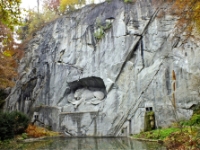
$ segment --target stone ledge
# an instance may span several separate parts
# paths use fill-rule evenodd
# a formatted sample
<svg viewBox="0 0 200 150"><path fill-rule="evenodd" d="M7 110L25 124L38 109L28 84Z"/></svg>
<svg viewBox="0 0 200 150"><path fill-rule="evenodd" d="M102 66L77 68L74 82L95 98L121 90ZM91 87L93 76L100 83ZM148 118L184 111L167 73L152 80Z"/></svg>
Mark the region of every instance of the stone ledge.
<svg viewBox="0 0 200 150"><path fill-rule="evenodd" d="M62 112L58 115L62 115L73 114L78 114L91 113L98 113L98 111L92 111L90 112Z"/></svg>
<svg viewBox="0 0 200 150"><path fill-rule="evenodd" d="M50 108L61 109L61 107L53 106L45 105L41 104L43 105L35 106L35 109L42 108Z"/></svg>

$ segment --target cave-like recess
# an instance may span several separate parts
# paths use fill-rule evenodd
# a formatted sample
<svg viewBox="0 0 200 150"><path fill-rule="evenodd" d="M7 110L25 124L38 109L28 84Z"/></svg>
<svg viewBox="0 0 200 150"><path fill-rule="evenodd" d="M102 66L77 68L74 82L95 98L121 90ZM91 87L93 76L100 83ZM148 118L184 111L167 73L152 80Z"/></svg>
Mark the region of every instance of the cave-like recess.
<svg viewBox="0 0 200 150"><path fill-rule="evenodd" d="M92 76L93 77L82 78L82 79L71 82L68 83L69 86L72 91L76 91L77 89L84 88L96 88L104 90L106 89L105 85L102 79L101 78Z"/></svg>

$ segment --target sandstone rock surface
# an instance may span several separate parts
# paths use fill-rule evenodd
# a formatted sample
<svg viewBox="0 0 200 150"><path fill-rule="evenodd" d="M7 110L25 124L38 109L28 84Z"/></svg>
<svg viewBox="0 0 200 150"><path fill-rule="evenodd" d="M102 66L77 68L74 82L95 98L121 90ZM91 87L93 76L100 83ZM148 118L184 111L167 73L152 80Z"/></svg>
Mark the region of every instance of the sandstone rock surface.
<svg viewBox="0 0 200 150"><path fill-rule="evenodd" d="M199 42L193 39L189 39L184 43L184 35L174 35L174 29L176 21L176 17L167 13L171 5L165 4L161 1L158 6L153 5L151 0L137 0L132 3L125 3L120 0L113 0L94 6L87 6L71 14L66 15L52 22L36 33L36 36L30 41L25 50L25 57L21 60L19 69L20 77L8 98L6 104L5 109L14 110L19 110L32 115L34 111L38 112L40 120L46 124L52 126L53 130L64 132L67 136L126 136L132 134L138 133L144 129L144 114L150 107L155 113L156 126L159 127L167 126L179 119L188 119L192 114L192 107L198 104L200 99L197 89L192 86L193 77L198 75L200 71L200 53ZM75 98L75 92L81 89L88 89L91 91L103 94L102 98L86 103L82 102L75 107L71 101ZM172 71L175 71L176 81L172 77ZM176 84L175 90L172 87L172 83ZM103 35L98 35L100 32L103 28ZM172 96L173 92L175 96L175 102Z"/></svg>

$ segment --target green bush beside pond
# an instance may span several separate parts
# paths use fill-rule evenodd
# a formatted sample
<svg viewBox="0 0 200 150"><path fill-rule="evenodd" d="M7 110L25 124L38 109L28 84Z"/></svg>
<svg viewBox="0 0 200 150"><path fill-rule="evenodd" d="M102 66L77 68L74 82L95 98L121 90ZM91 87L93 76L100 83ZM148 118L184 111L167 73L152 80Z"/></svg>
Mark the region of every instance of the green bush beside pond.
<svg viewBox="0 0 200 150"><path fill-rule="evenodd" d="M21 112L15 111L11 112L0 112L0 140L5 140L14 138L14 135L23 133L27 127L29 122L29 120L27 116Z"/></svg>

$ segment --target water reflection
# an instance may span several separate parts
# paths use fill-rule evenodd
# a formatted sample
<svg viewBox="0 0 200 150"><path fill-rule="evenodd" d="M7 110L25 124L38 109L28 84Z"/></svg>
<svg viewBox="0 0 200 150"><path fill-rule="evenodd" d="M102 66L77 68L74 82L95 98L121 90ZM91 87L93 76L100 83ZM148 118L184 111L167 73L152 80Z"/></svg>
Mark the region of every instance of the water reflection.
<svg viewBox="0 0 200 150"><path fill-rule="evenodd" d="M61 137L63 138L55 138L48 144L39 148L39 149L43 149L60 150L64 149L67 150L167 150L163 146L157 143L149 142L144 142L133 140L126 138L67 138Z"/></svg>

